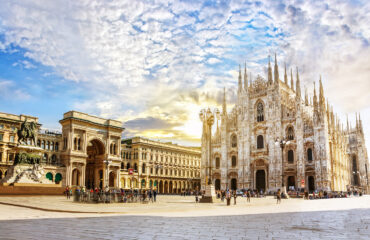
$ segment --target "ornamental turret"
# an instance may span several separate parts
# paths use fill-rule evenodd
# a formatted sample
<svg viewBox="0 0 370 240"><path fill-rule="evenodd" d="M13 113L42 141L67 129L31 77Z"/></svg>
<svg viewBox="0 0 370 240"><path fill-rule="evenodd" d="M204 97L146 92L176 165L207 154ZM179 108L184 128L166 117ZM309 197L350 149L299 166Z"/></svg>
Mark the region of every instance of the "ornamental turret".
<svg viewBox="0 0 370 240"><path fill-rule="evenodd" d="M270 61L270 57L269 55L268 70L268 85L272 85L273 84L272 75L272 71Z"/></svg>

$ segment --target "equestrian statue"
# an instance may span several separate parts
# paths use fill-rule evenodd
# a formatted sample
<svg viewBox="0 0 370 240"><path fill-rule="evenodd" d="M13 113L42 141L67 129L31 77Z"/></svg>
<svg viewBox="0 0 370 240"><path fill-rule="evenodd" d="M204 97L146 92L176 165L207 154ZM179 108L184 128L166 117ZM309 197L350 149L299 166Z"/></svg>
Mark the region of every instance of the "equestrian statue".
<svg viewBox="0 0 370 240"><path fill-rule="evenodd" d="M37 130L37 123L35 122L27 122L27 117L21 125L21 128L17 131L18 139L18 143L21 144L22 144L22 140L25 144L26 143L29 138L31 141L31 145L32 145L36 146Z"/></svg>

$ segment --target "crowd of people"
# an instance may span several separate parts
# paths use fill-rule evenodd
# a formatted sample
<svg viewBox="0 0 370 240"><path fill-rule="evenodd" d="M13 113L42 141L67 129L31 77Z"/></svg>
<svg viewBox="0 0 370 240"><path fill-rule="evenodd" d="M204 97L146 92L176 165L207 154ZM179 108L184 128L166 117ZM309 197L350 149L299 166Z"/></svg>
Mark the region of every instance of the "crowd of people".
<svg viewBox="0 0 370 240"><path fill-rule="evenodd" d="M88 189L84 187L76 187L73 192L71 187L67 186L65 190L66 199L70 199L73 195L73 200L77 202L93 202L98 203L105 202L103 203L120 202L126 203L129 202L140 202L145 203L152 202L156 202L157 193L156 189L146 189L148 190L140 189L113 189L108 187L108 186L103 189L102 188Z"/></svg>

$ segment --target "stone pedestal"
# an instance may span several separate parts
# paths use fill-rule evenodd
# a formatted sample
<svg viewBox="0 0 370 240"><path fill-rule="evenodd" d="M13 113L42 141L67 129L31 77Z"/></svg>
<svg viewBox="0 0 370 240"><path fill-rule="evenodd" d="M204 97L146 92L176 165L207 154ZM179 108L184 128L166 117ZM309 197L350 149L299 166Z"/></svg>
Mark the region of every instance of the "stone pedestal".
<svg viewBox="0 0 370 240"><path fill-rule="evenodd" d="M206 185L205 192L204 196L200 199L200 203L213 203L218 201L218 199L217 199L214 185L210 184L211 185Z"/></svg>

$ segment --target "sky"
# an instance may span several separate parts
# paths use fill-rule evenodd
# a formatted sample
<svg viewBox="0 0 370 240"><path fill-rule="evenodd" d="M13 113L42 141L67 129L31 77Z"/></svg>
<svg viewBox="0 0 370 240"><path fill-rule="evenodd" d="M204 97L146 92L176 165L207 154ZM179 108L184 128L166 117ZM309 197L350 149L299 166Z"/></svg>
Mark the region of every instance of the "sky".
<svg viewBox="0 0 370 240"><path fill-rule="evenodd" d="M200 110L207 107L221 107L223 88L226 87L229 110L235 102L239 64L246 63L248 71L255 78L258 74L266 78L268 56L276 53L279 65L280 79L283 79L284 62L289 69L298 67L302 88L306 87L312 96L313 83L322 75L325 95L344 122L347 114L354 125L356 112L360 112L368 148L370 147L370 1L277 1L172 1L72 0L16 1L0 0L0 112L37 116L45 129L60 130L59 121L65 112L75 110L102 117L121 120L125 128L124 137L140 136L188 145L200 145L201 125L199 118Z"/></svg>

